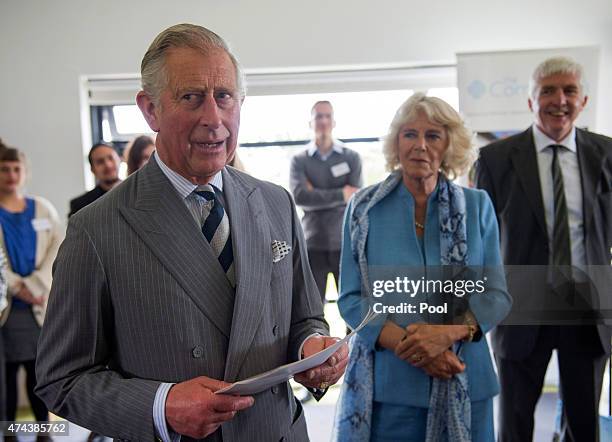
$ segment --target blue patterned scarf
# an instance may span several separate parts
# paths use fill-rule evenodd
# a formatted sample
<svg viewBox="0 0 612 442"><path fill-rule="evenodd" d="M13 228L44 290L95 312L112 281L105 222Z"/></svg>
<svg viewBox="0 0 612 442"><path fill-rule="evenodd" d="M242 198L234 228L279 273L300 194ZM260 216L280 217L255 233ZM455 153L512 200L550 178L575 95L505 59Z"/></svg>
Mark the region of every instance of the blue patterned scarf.
<svg viewBox="0 0 612 442"><path fill-rule="evenodd" d="M374 381L374 354L358 334L351 339L349 351L350 359L346 370L341 393L337 406L332 440L339 442L362 442L370 440ZM467 375L464 371L449 380L433 379L427 421L426 442L469 442L471 438L470 426L471 422L471 411ZM467 265L467 251L465 209L465 197L461 187L440 176L438 187L438 202L440 229L441 265ZM351 244L351 251L358 263L362 279L362 285L368 297L370 289L366 253L366 244L369 226L368 212L372 207L391 193L402 180L401 171L396 171L381 183L364 189L356 194L352 203L352 210L349 216Z"/></svg>

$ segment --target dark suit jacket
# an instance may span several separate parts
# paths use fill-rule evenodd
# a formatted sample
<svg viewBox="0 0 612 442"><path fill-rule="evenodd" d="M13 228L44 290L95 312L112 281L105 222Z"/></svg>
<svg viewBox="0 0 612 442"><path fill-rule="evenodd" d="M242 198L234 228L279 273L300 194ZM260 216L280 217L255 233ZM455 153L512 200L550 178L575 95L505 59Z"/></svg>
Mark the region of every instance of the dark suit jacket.
<svg viewBox="0 0 612 442"><path fill-rule="evenodd" d="M500 228L501 252L505 265L549 265L549 248L537 161L532 129L530 128L523 132L503 140L498 141L482 148L477 165L477 187L487 190L494 204ZM609 265L612 242L612 139L604 136L577 129L576 136L578 159L582 183L584 228L587 265ZM538 332L538 326L499 326L492 334L494 351L502 357L519 359L528 355L533 348ZM599 325L593 335L598 335L601 346L607 354L610 350L610 327Z"/></svg>
<svg viewBox="0 0 612 442"><path fill-rule="evenodd" d="M95 188L75 198L70 201L70 211L67 217L70 217L76 213L76 212L90 204L102 196L107 192L98 185Z"/></svg>
<svg viewBox="0 0 612 442"><path fill-rule="evenodd" d="M47 317L42 331L37 362L37 393L53 412L95 432L120 439L144 441L154 439L153 401L160 382L181 382L201 375L234 382L298 359L299 345L312 333L328 334L320 298L309 268L301 229L290 194L278 186L257 180L228 166L223 172L223 192L229 217L236 272L236 290L231 287L211 248L188 209L154 160L102 198L70 217L67 235L56 260ZM255 406L238 414L207 440L233 441L307 441L305 418L287 382L255 395ZM285 258L273 263L272 240L284 241L293 248Z"/></svg>

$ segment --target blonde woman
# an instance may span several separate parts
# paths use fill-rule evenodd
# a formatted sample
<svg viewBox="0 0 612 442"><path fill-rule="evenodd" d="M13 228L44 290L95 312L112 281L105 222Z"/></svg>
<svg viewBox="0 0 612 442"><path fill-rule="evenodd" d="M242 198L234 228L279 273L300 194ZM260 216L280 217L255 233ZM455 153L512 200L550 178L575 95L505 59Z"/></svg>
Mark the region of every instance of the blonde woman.
<svg viewBox="0 0 612 442"><path fill-rule="evenodd" d="M341 258L339 311L352 328L361 322L365 310L362 293L367 294L376 268L400 266L418 273L414 277L435 273L440 267L495 266L501 264L496 216L488 195L482 191L463 188L450 181L468 169L474 159L470 133L456 111L441 99L415 94L400 107L393 120L383 148L390 176L382 182L358 192L347 207ZM336 440L341 441L414 442L490 442L494 441L492 397L498 393L498 384L483 334L503 319L509 310L511 302L502 278L490 281L484 294L472 298L461 314L456 314L454 324L415 321L414 316L397 314L382 315L357 335L352 346L336 422Z"/></svg>

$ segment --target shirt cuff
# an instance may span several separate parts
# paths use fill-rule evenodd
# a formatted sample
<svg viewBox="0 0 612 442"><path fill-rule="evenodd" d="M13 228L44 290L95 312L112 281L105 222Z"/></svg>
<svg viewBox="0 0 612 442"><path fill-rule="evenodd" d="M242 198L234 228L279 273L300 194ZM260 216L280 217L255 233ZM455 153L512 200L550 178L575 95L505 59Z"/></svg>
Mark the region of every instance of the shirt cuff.
<svg viewBox="0 0 612 442"><path fill-rule="evenodd" d="M306 337L299 347L298 356L297 360L301 360L302 359L302 355L303 347L306 341L312 337L319 336L323 336L319 333L314 333Z"/></svg>
<svg viewBox="0 0 612 442"><path fill-rule="evenodd" d="M164 442L176 442L180 441L181 437L179 434L169 429L166 422L165 411L165 405L167 396L170 389L174 384L172 383L161 383L157 390L153 406L153 416L155 429L160 439Z"/></svg>

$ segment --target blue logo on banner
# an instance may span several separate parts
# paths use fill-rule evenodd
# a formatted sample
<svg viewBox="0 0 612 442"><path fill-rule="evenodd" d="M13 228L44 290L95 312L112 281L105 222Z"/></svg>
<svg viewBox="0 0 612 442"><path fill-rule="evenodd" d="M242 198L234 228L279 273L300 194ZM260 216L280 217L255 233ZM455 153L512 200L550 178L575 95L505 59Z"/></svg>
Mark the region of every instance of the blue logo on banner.
<svg viewBox="0 0 612 442"><path fill-rule="evenodd" d="M475 99L480 99L486 92L486 87L484 83L482 81L478 80L473 80L468 86L467 90L470 95Z"/></svg>
<svg viewBox="0 0 612 442"><path fill-rule="evenodd" d="M504 98L519 97L526 97L528 93L528 85L525 83L519 83L518 79L514 77L505 77L505 78L496 80L490 84L490 88L489 92L492 97Z"/></svg>

